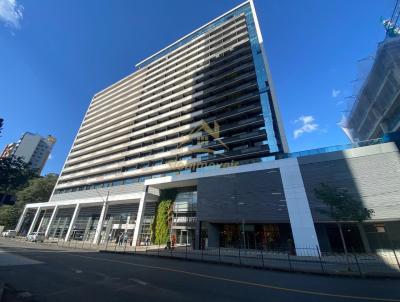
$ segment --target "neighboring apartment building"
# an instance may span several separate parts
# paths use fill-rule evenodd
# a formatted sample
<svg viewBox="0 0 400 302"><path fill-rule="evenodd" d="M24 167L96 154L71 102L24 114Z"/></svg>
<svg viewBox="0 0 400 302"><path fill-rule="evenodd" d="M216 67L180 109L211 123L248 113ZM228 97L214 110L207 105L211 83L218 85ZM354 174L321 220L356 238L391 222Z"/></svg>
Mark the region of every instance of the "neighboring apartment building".
<svg viewBox="0 0 400 302"><path fill-rule="evenodd" d="M175 235L178 243L188 243L195 246L216 246L256 248L285 248L292 240L298 254L304 254L304 248L336 249L337 234L332 219L318 216L316 209L321 206L312 194L318 180L349 187L355 194L364 188L365 181L351 182L365 174L364 166L369 162L379 178L385 160L395 176L400 170L399 153L396 144L390 141L354 149L351 145L332 153L330 149L311 151L305 154L289 154L259 29L253 3L248 1L219 17L138 64L136 72L95 95L86 114L49 202L27 205L16 228L21 235L38 230L45 232L46 237L68 241L73 239L95 244L116 240L121 234L126 233L132 245L140 245L150 234L158 202L166 196L174 200L171 233ZM375 221L396 220L399 215L394 211L380 211ZM392 176L384 190L399 186L398 178ZM374 203L383 200L371 199L368 204L378 208ZM377 192L372 184L367 189ZM244 232L246 240L240 241Z"/></svg>
<svg viewBox="0 0 400 302"><path fill-rule="evenodd" d="M18 143L11 143L7 145L6 145L2 152L0 156L0 158L7 158L12 156L16 148L17 144Z"/></svg>
<svg viewBox="0 0 400 302"><path fill-rule="evenodd" d="M345 132L353 142L373 139L381 137L383 134L398 131L400 130L400 37L389 37L379 44L372 68L357 96L351 110L343 127Z"/></svg>
<svg viewBox="0 0 400 302"><path fill-rule="evenodd" d="M56 140L53 136L49 135L47 137L43 137L37 134L26 132L22 136L18 142L9 144L6 146L1 155L1 157L7 157L14 156L23 158L25 162L30 164L31 168L36 170L38 174L40 174L47 160L56 141Z"/></svg>

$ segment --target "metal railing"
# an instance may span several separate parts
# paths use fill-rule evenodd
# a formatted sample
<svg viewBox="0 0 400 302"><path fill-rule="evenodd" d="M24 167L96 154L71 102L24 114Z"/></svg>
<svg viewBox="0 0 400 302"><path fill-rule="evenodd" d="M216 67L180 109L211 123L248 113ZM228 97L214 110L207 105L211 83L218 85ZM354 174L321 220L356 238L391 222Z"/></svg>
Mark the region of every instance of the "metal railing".
<svg viewBox="0 0 400 302"><path fill-rule="evenodd" d="M321 252L318 247L296 248L297 255L292 251L282 249L270 250L245 249L241 248L208 247L201 249L195 249L190 245L177 245L169 248L166 244L133 246L129 240L117 243L114 241L107 241L96 245L89 241L73 240L66 241L62 240L47 240L39 244L61 248L87 250L93 250L101 252L106 252L122 254L156 256L190 260L234 265L264 269L271 269L295 272L302 272L367 277L365 276L384 277L400 277L400 250L381 250L374 253L331 253ZM25 240L25 238L17 238L17 240Z"/></svg>

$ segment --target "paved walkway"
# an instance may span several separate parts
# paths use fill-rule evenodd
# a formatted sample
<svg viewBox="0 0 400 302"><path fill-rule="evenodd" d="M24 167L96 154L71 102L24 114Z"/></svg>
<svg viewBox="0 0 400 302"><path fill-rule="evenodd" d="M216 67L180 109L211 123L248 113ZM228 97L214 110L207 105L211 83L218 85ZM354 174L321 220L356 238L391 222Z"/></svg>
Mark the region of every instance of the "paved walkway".
<svg viewBox="0 0 400 302"><path fill-rule="evenodd" d="M319 256L295 256L288 253L252 250L245 250L221 248L208 248L204 250L194 250L189 246L178 246L173 249L166 249L164 245L138 246L139 247L131 246L126 243L119 245L112 242L105 243L98 245L93 245L92 243L72 240L68 242L49 240L42 244L49 246L75 248L120 253L137 254L184 259L217 263L231 264L250 267L288 271L306 272L312 273L367 277L385 277L400 278L399 260L400 253L388 252L377 254L349 254L347 258L342 254L335 254ZM315 250L310 250L310 255L315 255ZM21 238L18 240L25 240Z"/></svg>

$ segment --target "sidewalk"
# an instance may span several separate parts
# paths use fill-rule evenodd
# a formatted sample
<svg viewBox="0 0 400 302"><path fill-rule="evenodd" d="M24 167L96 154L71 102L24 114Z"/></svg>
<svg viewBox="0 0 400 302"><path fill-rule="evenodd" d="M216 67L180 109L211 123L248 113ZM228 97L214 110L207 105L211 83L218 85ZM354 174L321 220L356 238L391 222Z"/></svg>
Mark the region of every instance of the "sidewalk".
<svg viewBox="0 0 400 302"><path fill-rule="evenodd" d="M286 252L280 252L243 249L223 248L209 248L202 250L195 250L185 245L177 246L173 249L166 249L165 245L135 246L131 246L127 243L120 245L111 242L94 245L89 242L76 241L72 240L68 242L62 241L48 240L43 243L35 243L37 244L61 248L71 248L78 249L95 250L99 252L106 252L144 255L182 259L193 261L200 261L250 267L262 269L269 269L285 271L347 276L388 278L400 278L400 271L399 260L400 252L394 251L382 252L378 254L354 253L348 254L348 259L342 254L326 254L318 256L298 256L292 255ZM313 250L309 255L316 255ZM22 238L18 238L14 240L25 240Z"/></svg>

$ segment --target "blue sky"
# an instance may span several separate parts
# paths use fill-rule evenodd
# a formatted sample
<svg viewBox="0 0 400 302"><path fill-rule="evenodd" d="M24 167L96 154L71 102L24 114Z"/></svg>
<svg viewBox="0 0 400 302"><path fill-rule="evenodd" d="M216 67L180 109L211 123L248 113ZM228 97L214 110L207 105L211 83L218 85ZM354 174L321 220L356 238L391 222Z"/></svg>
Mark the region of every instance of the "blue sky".
<svg viewBox="0 0 400 302"><path fill-rule="evenodd" d="M56 136L58 141L44 170L45 174L51 172L59 173L61 169L91 98L95 93L132 72L136 63L226 11L243 1L204 0L200 1L170 0L129 1L125 0L59 0L24 1L20 0L0 0L0 116L6 120L0 142L0 149L10 142L17 140L24 131ZM272 73L272 78L276 91L291 152L331 145L347 143L347 139L337 125L342 113L346 109L347 97L352 95L353 82L358 76L359 60L374 54L377 45L385 36L379 17L390 17L395 0L303 0L299 1L283 0L254 0Z"/></svg>

